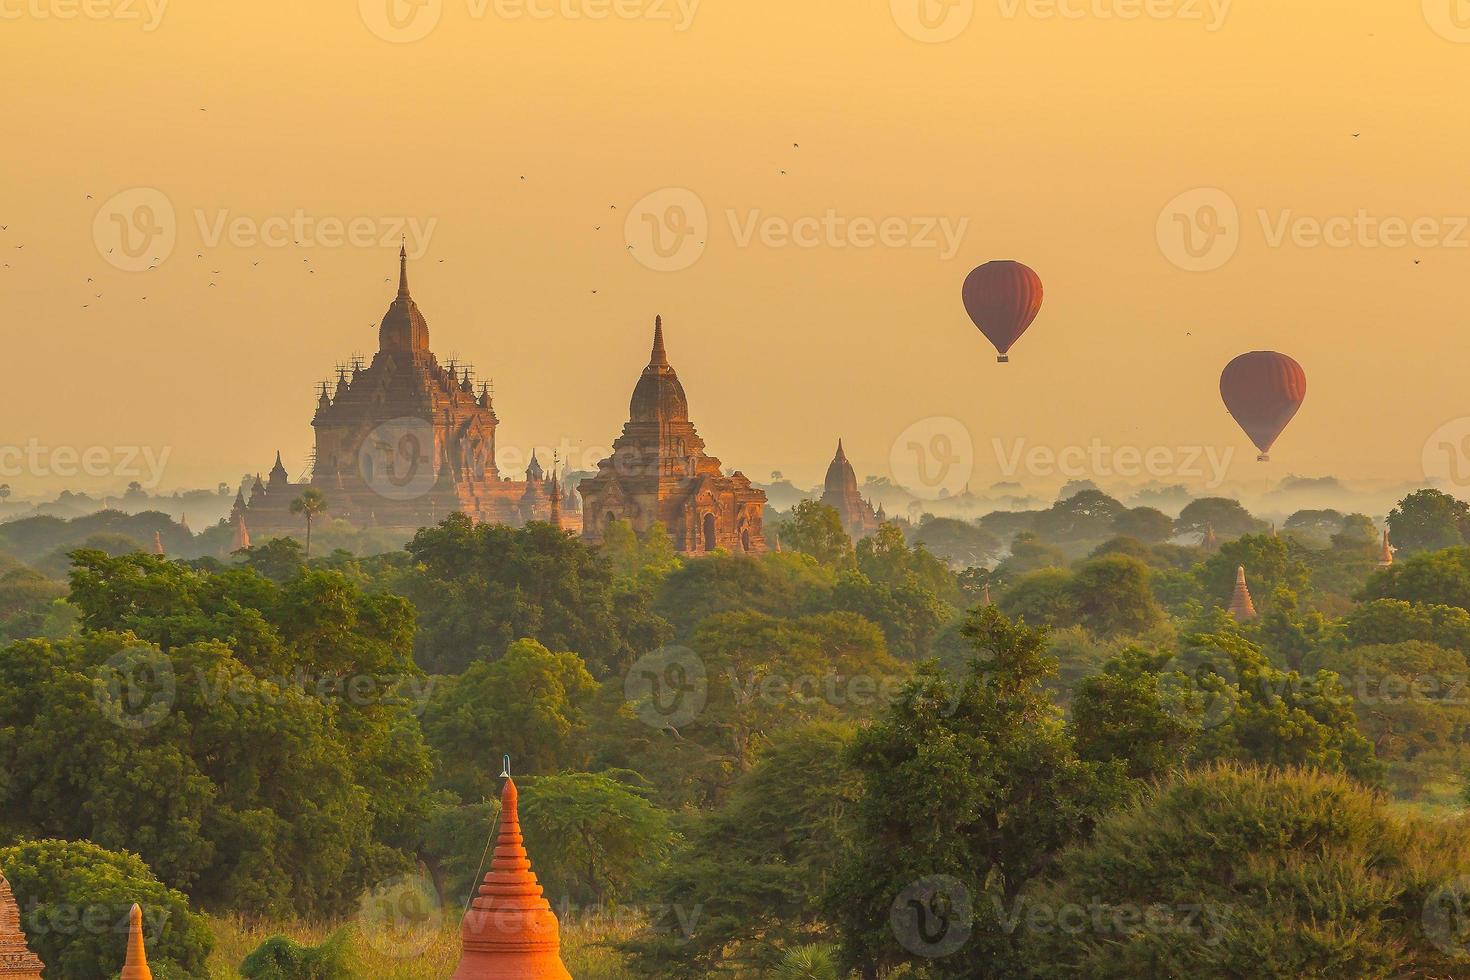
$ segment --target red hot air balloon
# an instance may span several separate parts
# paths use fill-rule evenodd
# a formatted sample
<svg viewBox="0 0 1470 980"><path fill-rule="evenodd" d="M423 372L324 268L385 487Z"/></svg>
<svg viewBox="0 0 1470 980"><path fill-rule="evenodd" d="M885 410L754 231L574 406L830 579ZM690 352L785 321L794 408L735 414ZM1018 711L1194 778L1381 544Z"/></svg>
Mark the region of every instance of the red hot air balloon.
<svg viewBox="0 0 1470 980"><path fill-rule="evenodd" d="M962 295L967 312L976 326L997 349L999 363L1008 363L1008 351L1034 321L1041 307L1043 296L1043 285L1038 275L1024 264L1006 259L986 263L973 270L965 280Z"/></svg>
<svg viewBox="0 0 1470 980"><path fill-rule="evenodd" d="M1254 351L1237 356L1225 367L1220 380L1221 395L1230 413L1260 451L1258 461L1268 461L1270 448L1298 411L1306 395L1306 377L1300 365L1289 356L1277 352Z"/></svg>

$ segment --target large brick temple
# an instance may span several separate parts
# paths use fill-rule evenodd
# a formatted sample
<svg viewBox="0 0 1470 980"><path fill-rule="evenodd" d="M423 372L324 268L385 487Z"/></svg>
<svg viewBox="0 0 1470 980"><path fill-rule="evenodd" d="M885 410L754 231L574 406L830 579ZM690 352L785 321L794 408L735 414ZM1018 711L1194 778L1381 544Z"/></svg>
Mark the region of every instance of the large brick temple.
<svg viewBox="0 0 1470 980"><path fill-rule="evenodd" d="M613 446L612 455L598 464L598 473L578 484L583 503L583 538L597 544L610 521L626 520L640 533L662 522L679 552L701 555L721 548L734 553L761 553L767 548L761 525L767 496L739 471L724 476L720 460L705 453L705 444L690 421L686 394L666 355L661 317L656 319L650 359L635 387L630 404L630 417Z"/></svg>
<svg viewBox="0 0 1470 980"><path fill-rule="evenodd" d="M339 368L335 387L323 382L313 420L316 447L309 481L293 484L279 454L266 480L257 475L248 497L241 491L232 516L237 541L300 534L303 520L289 512L291 504L308 487L319 489L328 501L327 516L359 526L399 529L409 533L460 511L479 521L520 525L532 520L553 521L575 530L580 523L575 492L553 502L560 490L555 472L548 474L534 455L524 481L503 478L496 463L496 434L499 423L488 384L475 385L472 370L453 363L441 364L431 351L428 324L409 291L406 252L401 249L398 291L380 324L377 351L368 365L356 359L350 368Z"/></svg>

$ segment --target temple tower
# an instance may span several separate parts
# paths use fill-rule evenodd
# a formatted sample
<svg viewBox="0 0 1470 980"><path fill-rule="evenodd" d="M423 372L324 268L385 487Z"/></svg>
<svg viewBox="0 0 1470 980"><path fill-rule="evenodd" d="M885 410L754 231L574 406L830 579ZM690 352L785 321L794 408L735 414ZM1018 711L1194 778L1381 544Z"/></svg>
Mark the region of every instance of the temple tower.
<svg viewBox="0 0 1470 980"><path fill-rule="evenodd" d="M854 541L874 533L881 522L870 504L861 497L855 472L844 452L843 441L839 439L835 455L827 470L821 503L836 510L844 528Z"/></svg>
<svg viewBox="0 0 1470 980"><path fill-rule="evenodd" d="M129 933L126 960L118 980L153 980L153 976L147 962L142 926L142 913L139 905L133 904L129 916Z"/></svg>
<svg viewBox="0 0 1470 980"><path fill-rule="evenodd" d="M41 961L29 948L24 934L18 905L7 880L0 873L0 980L41 980L44 967Z"/></svg>
<svg viewBox="0 0 1470 980"><path fill-rule="evenodd" d="M1246 621L1256 619L1257 613L1246 580L1244 566L1238 566L1235 587L1228 608L1229 614L1238 621Z"/></svg>
<svg viewBox="0 0 1470 980"><path fill-rule="evenodd" d="M450 980L572 980L560 956L559 924L537 880L525 848L518 817L518 791L508 774L502 794L499 835L490 868L462 922L462 957Z"/></svg>
<svg viewBox="0 0 1470 980"><path fill-rule="evenodd" d="M629 420L613 444L613 455L599 462L597 475L581 481L578 487L583 503L583 537L592 544L600 543L605 529L614 520L627 520L640 534L662 522L680 553L705 554L721 549L734 553L760 553L766 551L762 525L766 496L739 471L724 476L720 460L705 453L705 445L691 421L685 391L666 354L661 316L656 319L649 362L640 375L630 401Z"/></svg>

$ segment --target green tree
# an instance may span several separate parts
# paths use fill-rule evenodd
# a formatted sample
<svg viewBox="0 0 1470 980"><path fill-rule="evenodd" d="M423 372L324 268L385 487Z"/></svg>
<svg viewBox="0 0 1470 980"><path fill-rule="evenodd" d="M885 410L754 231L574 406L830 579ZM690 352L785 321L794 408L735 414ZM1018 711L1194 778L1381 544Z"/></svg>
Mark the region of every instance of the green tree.
<svg viewBox="0 0 1470 980"><path fill-rule="evenodd" d="M698 978L732 967L758 969L773 964L783 951L827 932L819 901L832 874L847 826L844 818L860 794L860 777L844 760L853 729L839 723L819 722L778 731L751 771L735 783L726 804L701 816L654 880L652 893L661 913L648 929L625 945L641 975Z"/></svg>
<svg viewBox="0 0 1470 980"><path fill-rule="evenodd" d="M935 555L953 564L969 567L974 567L993 560L1002 551L1002 541L997 535L976 523L925 514L913 535L914 543L923 545Z"/></svg>
<svg viewBox="0 0 1470 980"><path fill-rule="evenodd" d="M1158 544L1167 541L1174 533L1174 520L1160 510L1150 507L1138 507L1122 511L1115 519L1112 530L1115 534L1133 538L1147 544Z"/></svg>
<svg viewBox="0 0 1470 980"><path fill-rule="evenodd" d="M461 676L440 679L423 715L423 730L440 759L438 780L470 804L497 796L501 754L509 753L519 772L546 774L585 765L586 710L599 687L578 655L571 653L553 653L532 639L513 642L497 661L473 663Z"/></svg>
<svg viewBox="0 0 1470 980"><path fill-rule="evenodd" d="M1042 686L1056 665L1045 653L1045 632L1013 624L991 606L972 613L966 629L978 653L971 676L955 685L929 665L879 722L858 732L848 763L863 774L864 794L855 810L851 844L846 848L823 905L841 935L844 964L868 975L906 963L935 977L1013 977L1026 972L1025 957L994 911L1013 903L1065 846L1086 836L1099 815L1127 794L1121 767L1082 761ZM969 940L945 957L933 959L925 922L903 943L904 931L889 926L895 904L936 875L944 875L951 908L968 904L975 916ZM931 902L925 907L941 913L948 934L955 921Z"/></svg>
<svg viewBox="0 0 1470 980"><path fill-rule="evenodd" d="M1029 572L1051 567L1065 567L1067 563L1066 553L1053 545L1045 544L1034 532L1024 531L1016 534L1011 545L1010 554L998 564L994 571L994 577L999 582L1008 583Z"/></svg>
<svg viewBox="0 0 1470 980"><path fill-rule="evenodd" d="M669 639L670 626L651 611L646 590L619 588L607 561L578 540L545 523L535 522L519 529L497 524L477 524L457 513L435 527L422 529L407 547L415 565L400 585L420 612L415 654L425 669L438 673L458 673L477 660L495 660L517 639L532 638L552 650L569 650L581 655L595 677L606 677Z"/></svg>
<svg viewBox="0 0 1470 980"><path fill-rule="evenodd" d="M1216 767L1186 773L1129 807L1105 816L1090 839L1064 854L1053 870L1053 882L1009 909L1038 976L1050 978L1217 977L1445 977L1458 975L1456 926L1461 892L1445 887L1470 870L1470 850L1462 822L1395 818L1382 798L1343 777L1309 772ZM1437 935L1432 908L1448 919Z"/></svg>
<svg viewBox="0 0 1470 980"><path fill-rule="evenodd" d="M117 975L126 954L130 910L135 903L142 907L144 934L150 963L159 979L204 975L205 962L215 943L204 917L191 911L186 896L162 884L135 854L108 850L87 841L41 840L0 848L0 866L16 897L29 945L45 964L49 980L94 980Z"/></svg>
<svg viewBox="0 0 1470 980"><path fill-rule="evenodd" d="M1175 525L1176 534L1203 534L1208 526L1222 539L1233 538L1249 534L1259 534L1267 529L1266 522L1253 517L1238 501L1217 497L1195 499L1184 507Z"/></svg>
<svg viewBox="0 0 1470 980"><path fill-rule="evenodd" d="M1470 659L1470 611L1460 607L1437 604L1413 603L1397 599L1376 599L1357 606L1342 621L1343 636L1350 647L1396 644L1411 641L1421 641L1458 651L1462 657Z"/></svg>
<svg viewBox="0 0 1470 980"><path fill-rule="evenodd" d="M1438 551L1416 553L1371 576L1361 594L1362 600L1395 599L1431 605L1442 605L1470 609L1470 547L1459 546Z"/></svg>
<svg viewBox="0 0 1470 980"><path fill-rule="evenodd" d="M413 713L423 688L411 658L412 611L400 597L361 594L340 572L310 571L282 587L245 568L212 575L151 556L78 552L71 600L82 612L81 636L56 643L35 640L12 644L0 659L0 809L11 834L86 840L137 850L164 882L213 907L252 912L328 913L355 899L361 886L405 865L411 829L423 818L431 761Z"/></svg>
<svg viewBox="0 0 1470 980"><path fill-rule="evenodd" d="M301 496L291 501L289 508L291 515L304 517L306 528L305 553L307 559L310 559L313 523L316 518L327 511L328 503L321 491L315 488L307 488L302 492Z"/></svg>
<svg viewBox="0 0 1470 980"><path fill-rule="evenodd" d="M855 563L852 542L842 525L840 516L835 509L814 500L804 500L795 505L779 527L781 546L810 555L823 565L835 569L853 568Z"/></svg>
<svg viewBox="0 0 1470 980"><path fill-rule="evenodd" d="M1388 515L1387 522L1393 544L1402 552L1434 551L1464 544L1470 534L1470 504L1435 489L1422 489L1407 495Z"/></svg>
<svg viewBox="0 0 1470 980"><path fill-rule="evenodd" d="M1218 551L1194 569L1199 595L1208 604L1225 607L1233 594L1238 568L1243 566L1258 609L1269 608L1270 598L1278 588L1285 588L1296 594L1304 594L1309 590L1311 582L1310 570L1303 559L1300 547L1282 538L1261 534L1242 536L1222 544Z"/></svg>
<svg viewBox="0 0 1470 980"><path fill-rule="evenodd" d="M576 902L592 901L599 905L626 899L636 894L667 857L676 841L668 813L651 803L642 789L612 775L577 772L528 779L519 809L529 851L537 855L536 872L555 897L565 896Z"/></svg>
<svg viewBox="0 0 1470 980"><path fill-rule="evenodd" d="M1121 503L1097 489L1085 489L1055 503L1052 507L1036 516L1031 529L1046 542L1063 545L1085 542L1097 542L1109 536L1119 520L1128 511Z"/></svg>
<svg viewBox="0 0 1470 980"><path fill-rule="evenodd" d="M818 604L835 586L836 574L809 555L797 552L767 553L753 560L747 556L715 554L687 561L663 580L653 600L653 610L674 626L676 637L687 638L702 620L724 612L750 611L785 617L797 616L802 608Z"/></svg>
<svg viewBox="0 0 1470 980"><path fill-rule="evenodd" d="M1114 555L1082 562L1067 584L1072 606L1080 624L1095 635L1106 638L1143 634L1160 626L1165 619L1150 590L1148 568L1136 559L1120 555Z"/></svg>

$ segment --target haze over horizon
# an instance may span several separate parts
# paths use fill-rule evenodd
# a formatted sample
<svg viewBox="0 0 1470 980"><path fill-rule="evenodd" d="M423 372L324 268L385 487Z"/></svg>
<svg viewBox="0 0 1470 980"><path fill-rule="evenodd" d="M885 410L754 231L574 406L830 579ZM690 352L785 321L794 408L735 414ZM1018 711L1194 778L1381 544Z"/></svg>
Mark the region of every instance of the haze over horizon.
<svg viewBox="0 0 1470 980"><path fill-rule="evenodd" d="M1463 177L1470 107L1446 95L1462 88L1470 49L1427 0L1390 13L1349 10L1318 0L1291 5L1163 3L1171 17L1122 19L1123 0L1063 4L979 2L952 40L923 39L903 2L630 3L639 17L598 16L591 0L548 6L429 4L437 19L421 40L399 41L370 1L326 7L260 3L249 14L169 3L155 20L40 17L34 4L7 14L14 140L0 171L17 193L0 208L0 278L14 321L5 444L169 449L162 489L208 485L268 466L279 447L296 477L306 467L315 386L353 353L371 354L393 287L400 230L408 235L411 284L441 360L456 353L494 381L502 447L608 446L620 430L658 312L697 427L722 463L763 481L778 469L803 487L818 483L840 435L859 473L885 473L916 430L925 443L956 419L972 439L976 491L1003 479L1062 483L1068 476L1002 473L991 439L1061 452L1070 447L1234 451L1229 480L1264 485L1292 474L1386 481L1423 480L1425 451L1470 437L1460 366L1470 252L1470 194ZM1291 353L1310 378L1305 405L1264 465L1219 402L1218 377L1229 358L1255 348ZM1002 367L960 306L960 286L971 267L998 257L1026 261L1047 284L1042 313ZM137 272L103 248L162 197L176 217ZM127 482L6 476L18 493ZM1169 244L1177 214L1195 223L1201 254ZM331 244L330 223L364 229L357 244ZM654 230L689 251L660 252ZM1224 221L1218 251L1206 214Z"/></svg>

